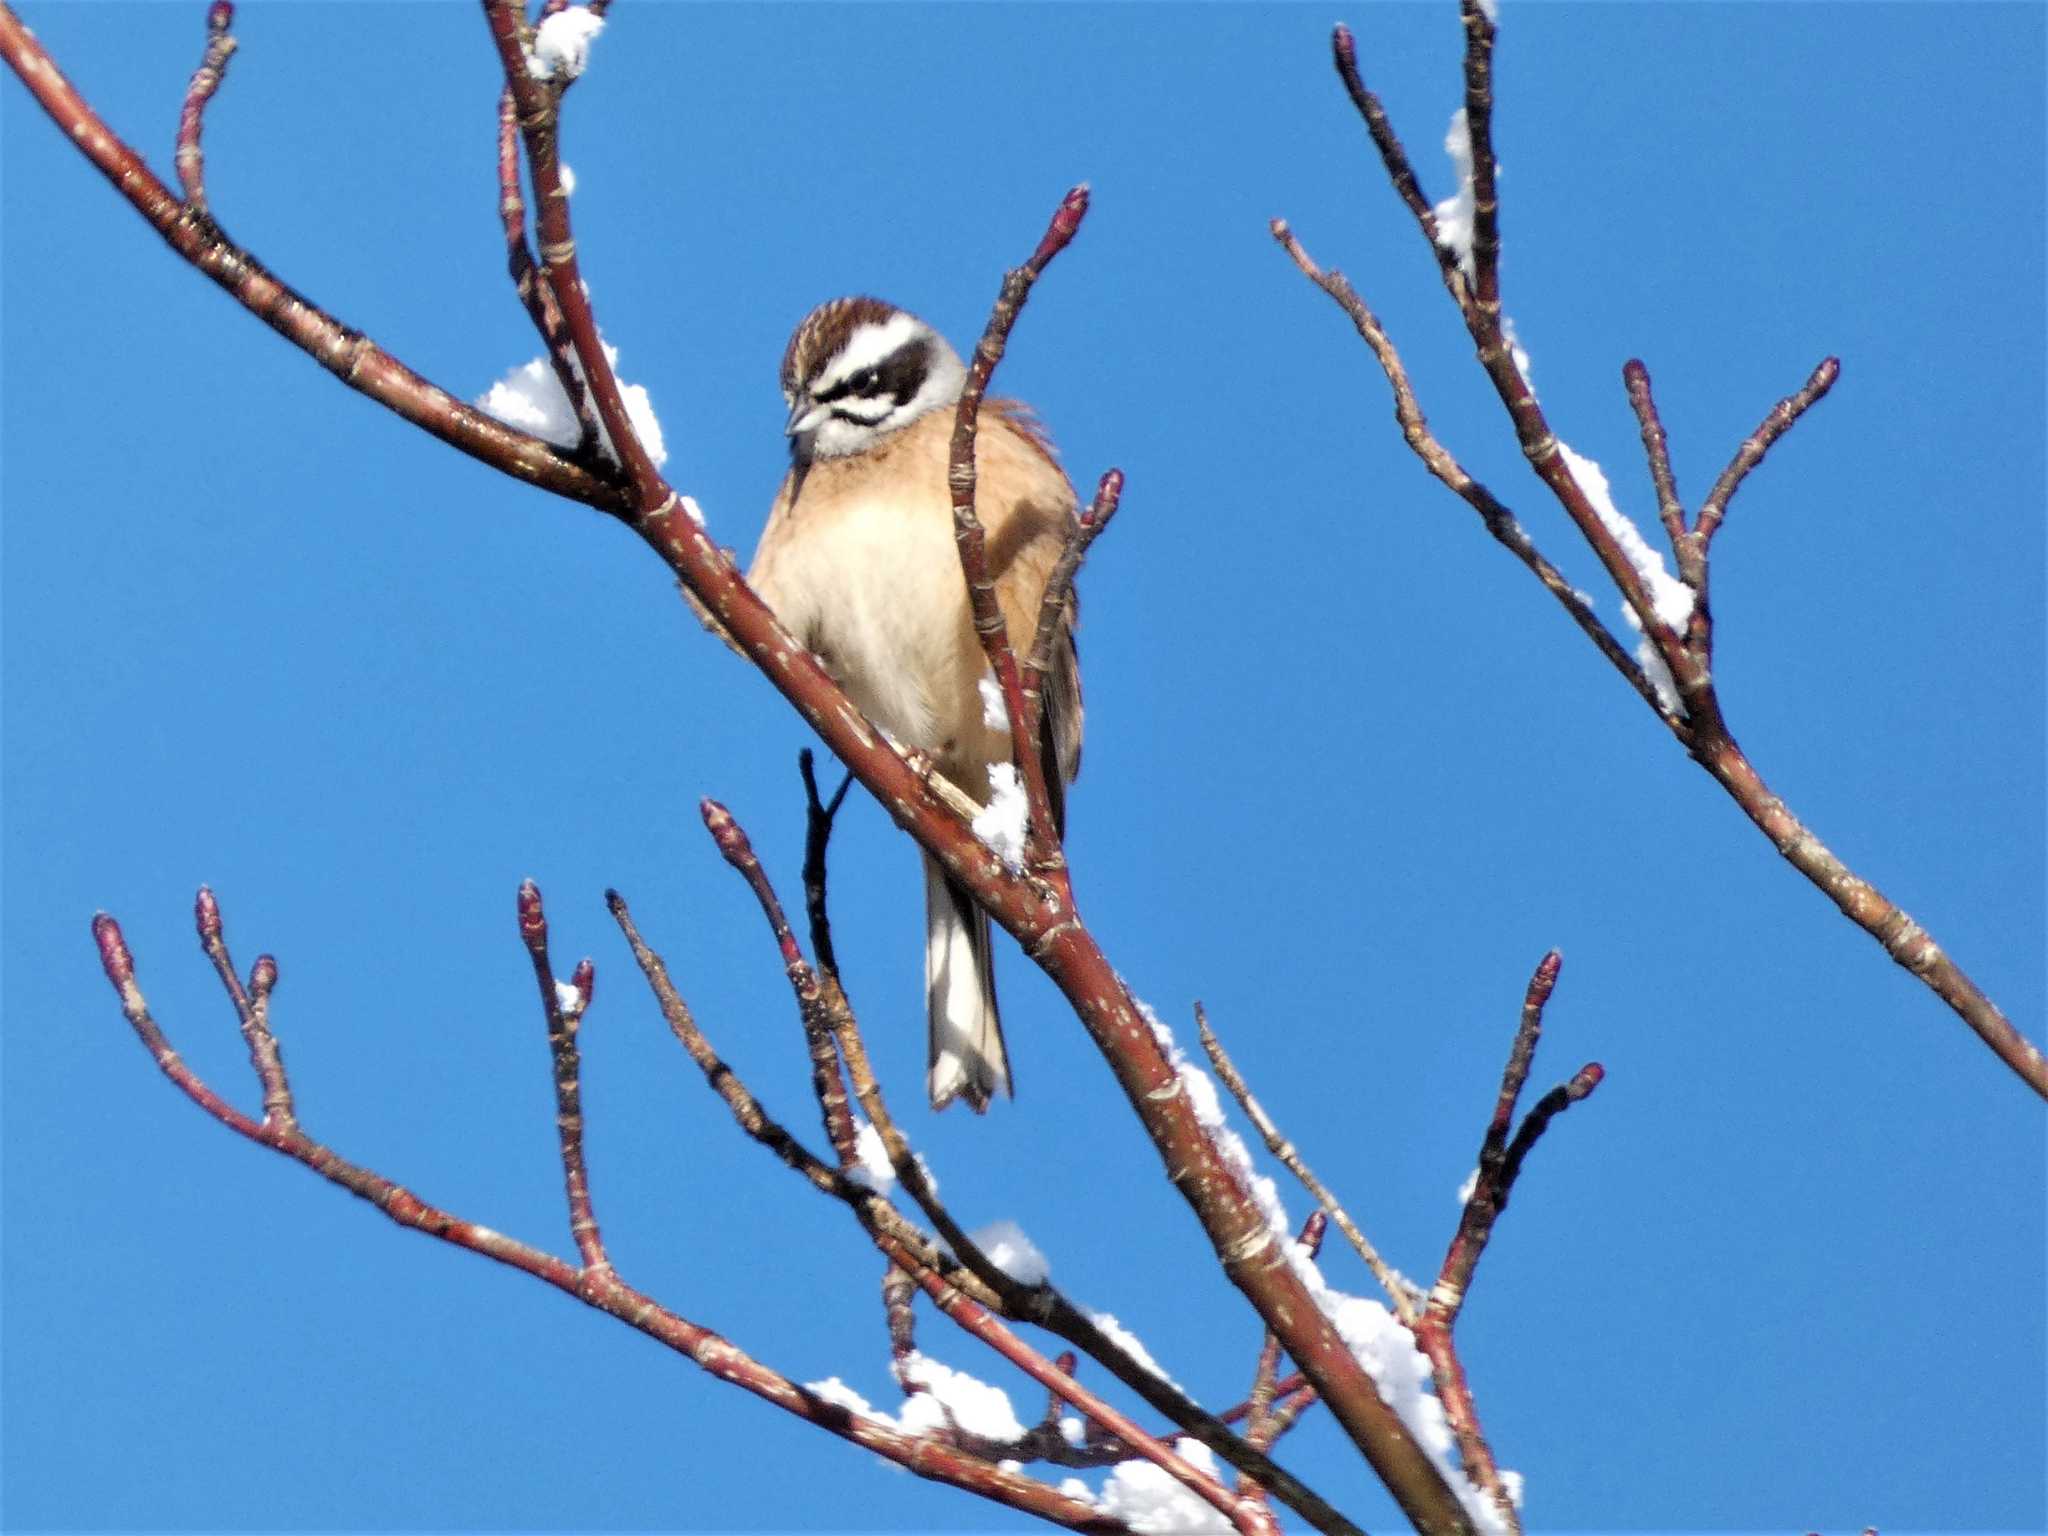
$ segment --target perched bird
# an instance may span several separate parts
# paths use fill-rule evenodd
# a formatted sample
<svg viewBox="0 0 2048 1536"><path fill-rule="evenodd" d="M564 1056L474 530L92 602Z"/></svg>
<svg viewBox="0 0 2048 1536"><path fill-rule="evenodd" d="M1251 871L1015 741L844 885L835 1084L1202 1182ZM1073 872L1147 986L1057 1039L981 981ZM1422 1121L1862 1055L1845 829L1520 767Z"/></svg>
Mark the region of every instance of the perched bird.
<svg viewBox="0 0 2048 1536"><path fill-rule="evenodd" d="M780 367L792 461L759 542L747 580L790 632L816 655L866 715L906 749L925 754L944 776L975 800L988 800L990 767L1011 760L1008 726L991 723L980 686L989 669L974 630L958 555L947 478L951 434L966 372L954 348L917 317L871 297L848 297L824 303L799 323ZM1076 497L1033 413L1020 403L992 398L983 402L976 445L977 507L998 602L1020 664L1033 639L1048 578L1076 518ZM993 984L989 920L969 893L926 856L926 971L929 1030L928 1092L934 1109L962 1096L979 1113L1011 1080ZM1082 710L1070 599L1042 694L1041 750L1056 820L1063 820L1064 786L1079 769Z"/></svg>

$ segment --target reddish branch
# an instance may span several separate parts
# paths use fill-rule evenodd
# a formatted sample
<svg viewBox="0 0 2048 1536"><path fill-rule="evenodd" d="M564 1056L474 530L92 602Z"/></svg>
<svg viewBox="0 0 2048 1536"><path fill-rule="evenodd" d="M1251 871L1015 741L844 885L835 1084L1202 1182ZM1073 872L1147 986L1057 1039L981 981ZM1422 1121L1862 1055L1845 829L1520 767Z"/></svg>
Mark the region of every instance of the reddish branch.
<svg viewBox="0 0 2048 1536"><path fill-rule="evenodd" d="M200 63L190 81L180 117L174 160L188 206L201 216L207 212L201 140L205 107L224 79L227 66L237 44L229 32L235 9L229 0L214 0L207 17L208 41Z"/></svg>
<svg viewBox="0 0 2048 1536"><path fill-rule="evenodd" d="M556 153L558 89L526 73L524 20L512 0L488 0L486 11L527 148L540 235L538 261L565 320L584 377L624 468L618 481L598 477L544 443L492 421L431 385L273 279L201 216L171 195L85 105L10 11L0 8L0 51L60 127L182 256L348 383L467 452L535 484L624 517L902 826L978 899L1060 988L1102 1053L1176 1186L1198 1218L1225 1274L1273 1330L1410 1519L1425 1532L1469 1528L1453 1494L1298 1278L1284 1262L1256 1204L1212 1144L1122 981L1073 908L1066 882L1029 879L1010 873L892 746L869 725L811 655L792 641L655 471L631 432L581 284Z"/></svg>
<svg viewBox="0 0 2048 1536"><path fill-rule="evenodd" d="M583 1119L580 1097L580 1055L576 1038L594 986L594 968L587 958L578 965L571 987L572 996L565 1000L555 978L548 949L548 928L539 888L529 879L518 888L517 907L521 941L528 951L541 997L551 1055L557 1109L556 1124L572 1238L576 1243L586 1271L609 1270L610 1266L595 1216L583 1151Z"/></svg>
<svg viewBox="0 0 2048 1536"><path fill-rule="evenodd" d="M132 1027L166 1076L202 1111L237 1134L287 1156L376 1207L394 1222L533 1276L663 1344L718 1378L930 1480L954 1486L1077 1531L1122 1532L1124 1527L1079 1499L926 1437L910 1436L829 1402L758 1361L715 1331L671 1311L619 1279L607 1264L580 1267L424 1202L408 1190L314 1141L295 1124L270 1117L259 1123L228 1104L183 1063L150 1013L117 921L100 913L92 924L103 968ZM202 901L202 944L214 952L205 935L207 902Z"/></svg>
<svg viewBox="0 0 2048 1536"><path fill-rule="evenodd" d="M992 1261L939 1200L924 1167L897 1124L872 1073L851 1004L835 978L820 978L801 954L770 879L752 850L750 840L725 809L707 800L704 819L723 855L749 885L767 920L817 1055L815 1018L820 1016L846 1065L859 1101L882 1141L897 1178L939 1233L941 1240L1003 1316L1030 1322L1074 1344L1165 1415L1180 1433L1199 1440L1325 1532L1353 1532L1356 1528L1314 1491L1265 1455L1265 1447L1237 1435L1101 1331L1093 1318L1048 1283L1022 1284ZM814 780L804 763L807 795L807 869L815 853L819 880L810 895L815 933L824 916L823 847L831 823L818 803ZM1087 1458L1070 1463L1096 1465L1129 1457L1112 1453L1119 1447L1142 1448L1091 1411L1089 1420L1105 1429ZM826 1095L842 1092L836 1066L813 1077L829 1127L834 1117ZM883 1250L928 1290L937 1270L905 1261ZM847 1122L842 1168L853 1164L851 1120ZM1092 1398L1067 1398L1085 1412Z"/></svg>
<svg viewBox="0 0 2048 1536"><path fill-rule="evenodd" d="M1483 1137L1473 1189L1421 1317L1411 1325L1419 1346L1430 1360L1435 1386L1468 1473L1512 1525L1520 1524L1485 1437L1452 1335L1474 1272L1527 1155L1555 1116L1593 1091L1605 1075L1599 1063L1589 1063L1565 1083L1543 1096L1510 1138L1513 1117L1539 1041L1543 1014L1561 969L1561 956L1555 950L1546 955L1532 975L1492 1116Z"/></svg>
<svg viewBox="0 0 2048 1536"><path fill-rule="evenodd" d="M812 1066L813 1088L825 1129L843 1170L857 1163L856 1130L821 987L799 946L780 902L745 833L724 807L707 798L700 805L701 815L723 857L744 878L767 918L795 996Z"/></svg>
<svg viewBox="0 0 2048 1536"><path fill-rule="evenodd" d="M498 114L497 165L500 216L507 245L507 266L515 291L544 344L552 371L579 425L579 440L574 456L586 462L597 452L600 429L576 365L574 351L550 286L541 281L526 230L526 205L521 192L519 146L515 103L510 90L501 91Z"/></svg>
<svg viewBox="0 0 2048 1536"><path fill-rule="evenodd" d="M1062 628L1066 625L1074 581L1093 541L1104 531L1119 507L1124 480L1121 470L1112 468L1102 476L1094 499L1068 537L1050 575L1042 597L1035 635L1022 667L1020 687L1024 717L1034 723L1041 722L1041 702L1044 682L1052 668ZM1034 749L1030 755L1042 762L1042 755ZM1013 747L1017 744L1013 716Z"/></svg>
<svg viewBox="0 0 2048 1536"><path fill-rule="evenodd" d="M558 311L602 425L632 492L636 512L681 511L676 493L667 486L630 424L619 383L604 353L596 320L580 271L558 151L558 106L563 85L535 78L528 66L532 32L516 0L486 0L484 10L526 149L528 169L534 191L540 276Z"/></svg>
<svg viewBox="0 0 2048 1536"><path fill-rule="evenodd" d="M988 383L1006 348L1010 330L1043 269L1071 242L1089 208L1089 190L1084 184L1068 191L1031 258L1006 273L983 334L974 350L956 412L950 448L948 478L959 555L976 631L1004 699L1012 736L1012 756L1024 788L1028 814L1027 862L1035 872L1063 880L1064 870L1039 743L1040 722L1025 698L1027 680L1014 654L986 560L984 532L975 507L978 472L975 453L979 414ZM1123 478L1114 470L1102 483L1111 513ZM1042 614L1038 633L1050 656L1051 640ZM1067 549L1083 542L1084 528L1069 532ZM1045 600L1050 603L1054 590L1049 582Z"/></svg>
<svg viewBox="0 0 2048 1536"><path fill-rule="evenodd" d="M1373 314L1339 273L1321 271L1280 220L1273 231L1300 269L1348 313L1389 380L1404 438L1433 474L1479 511L1487 526L1564 605L1574 621L1680 742L1785 857L1905 969L1922 980L2034 1091L2048 1099L2048 1059L1906 913L1840 861L1771 791L1737 744L1727 724L1714 680L1707 555L1733 495L1774 443L1835 383L1840 362L1825 358L1799 390L1779 403L1737 451L1688 527L1644 365L1631 360L1623 374L1680 578L1695 599L1682 629L1658 616L1647 584L1573 475L1558 439L1516 364L1503 325L1498 282L1497 164L1492 147L1492 58L1496 33L1478 0L1460 0L1466 37L1464 110L1472 153L1474 228L1470 278L1441 239L1434 213L1383 107L1359 74L1355 40L1342 25L1333 34L1333 57L1340 78L1367 128L1389 180L1427 242L1529 462L1593 549L1671 675L1681 707L1662 700L1642 669L1540 553L1503 504L1462 469L1429 432L1397 353Z"/></svg>
<svg viewBox="0 0 2048 1536"><path fill-rule="evenodd" d="M494 420L430 382L272 276L248 252L228 239L209 214L176 197L88 106L9 7L0 4L0 54L67 137L176 253L256 316L348 385L461 451L519 479L608 512L623 513L628 503L620 490L575 464L553 446Z"/></svg>
<svg viewBox="0 0 2048 1536"><path fill-rule="evenodd" d="M1479 514L1488 532L1535 575L1579 628L1660 716L1667 714L1652 684L1626 649L1618 643L1594 612L1591 604L1538 549L1510 509L1469 473L1430 431L1400 356L1377 318L1341 271L1319 268L1283 219L1274 219L1270 230L1301 272L1325 292L1343 309L1376 357L1391 386L1396 417L1406 441L1428 470ZM1447 282L1464 283L1453 261Z"/></svg>

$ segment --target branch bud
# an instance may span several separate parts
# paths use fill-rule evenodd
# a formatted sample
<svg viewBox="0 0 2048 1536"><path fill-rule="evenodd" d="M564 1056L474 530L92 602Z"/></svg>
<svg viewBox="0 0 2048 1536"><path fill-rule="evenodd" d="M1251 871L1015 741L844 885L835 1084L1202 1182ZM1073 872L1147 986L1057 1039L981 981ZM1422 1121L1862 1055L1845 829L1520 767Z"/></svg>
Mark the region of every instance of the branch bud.
<svg viewBox="0 0 2048 1536"><path fill-rule="evenodd" d="M517 898L518 918L522 941L531 952L545 953L548 931L540 890L532 878L522 881Z"/></svg>
<svg viewBox="0 0 2048 1536"><path fill-rule="evenodd" d="M118 922L109 914L100 911L93 918L92 931L99 950L103 969L111 984L119 991L125 992L134 982L133 960Z"/></svg>
<svg viewBox="0 0 2048 1536"><path fill-rule="evenodd" d="M209 887L202 885L198 890L194 907L195 923L202 943L210 946L221 938L222 922L216 898Z"/></svg>
<svg viewBox="0 0 2048 1536"><path fill-rule="evenodd" d="M1069 191L1056 211L1044 236L1027 264L1034 275L1068 245L1077 232L1089 208L1091 194L1087 183L1081 183Z"/></svg>

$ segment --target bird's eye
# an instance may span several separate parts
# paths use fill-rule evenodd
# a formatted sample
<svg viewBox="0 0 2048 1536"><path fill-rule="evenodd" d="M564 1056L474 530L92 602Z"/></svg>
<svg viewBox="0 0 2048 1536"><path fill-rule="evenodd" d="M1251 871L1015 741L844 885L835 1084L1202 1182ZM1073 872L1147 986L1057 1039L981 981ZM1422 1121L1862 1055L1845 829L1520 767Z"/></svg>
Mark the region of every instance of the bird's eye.
<svg viewBox="0 0 2048 1536"><path fill-rule="evenodd" d="M879 376L876 368L868 367L855 372L848 381L849 391L856 395L867 396L876 393L879 386Z"/></svg>

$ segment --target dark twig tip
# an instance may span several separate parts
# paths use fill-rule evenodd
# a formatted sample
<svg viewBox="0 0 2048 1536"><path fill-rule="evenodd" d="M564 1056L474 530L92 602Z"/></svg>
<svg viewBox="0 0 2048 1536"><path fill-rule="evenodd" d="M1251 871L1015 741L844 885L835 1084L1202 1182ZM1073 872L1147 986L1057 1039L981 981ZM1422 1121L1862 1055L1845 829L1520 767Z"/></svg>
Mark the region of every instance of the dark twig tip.
<svg viewBox="0 0 2048 1536"><path fill-rule="evenodd" d="M210 944L220 937L222 930L222 920L217 901L209 886L202 885L198 890L194 906L195 923L202 942Z"/></svg>
<svg viewBox="0 0 2048 1536"><path fill-rule="evenodd" d="M579 995L581 1007L587 1009L594 991L594 961L587 957L580 961L572 974L571 984Z"/></svg>
<svg viewBox="0 0 2048 1536"><path fill-rule="evenodd" d="M1585 1099L1604 1081L1605 1069L1599 1062L1592 1062L1581 1068L1567 1084L1565 1090L1568 1100L1575 1102Z"/></svg>
<svg viewBox="0 0 2048 1536"><path fill-rule="evenodd" d="M133 961L118 921L106 912L97 912L92 921L92 930L100 955L103 968L111 983L118 989L124 989L132 983L134 975Z"/></svg>
<svg viewBox="0 0 2048 1536"><path fill-rule="evenodd" d="M254 963L251 973L251 991L264 996L274 990L279 978L278 964L274 957L263 953Z"/></svg>
<svg viewBox="0 0 2048 1536"><path fill-rule="evenodd" d="M1648 375L1646 367L1640 359L1630 358L1623 364L1623 377L1626 384L1633 388L1648 386Z"/></svg>
<svg viewBox="0 0 2048 1536"><path fill-rule="evenodd" d="M1356 47L1354 35L1348 25L1340 22L1334 26L1332 34L1332 48L1334 61L1339 69L1347 72L1356 71Z"/></svg>
<svg viewBox="0 0 2048 1536"><path fill-rule="evenodd" d="M607 888L604 893L604 898L608 911L615 916L626 909L626 902L621 893L615 888Z"/></svg>
<svg viewBox="0 0 2048 1536"><path fill-rule="evenodd" d="M1299 1240L1312 1259L1318 1255L1326 1233L1329 1219L1327 1211L1319 1209L1310 1214L1302 1228Z"/></svg>
<svg viewBox="0 0 2048 1536"><path fill-rule="evenodd" d="M231 0L214 0L208 11L207 24L210 31L216 33L224 33L233 23L235 8Z"/></svg>

